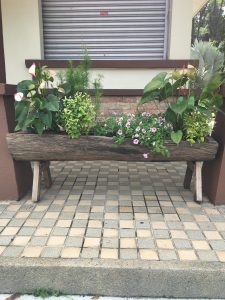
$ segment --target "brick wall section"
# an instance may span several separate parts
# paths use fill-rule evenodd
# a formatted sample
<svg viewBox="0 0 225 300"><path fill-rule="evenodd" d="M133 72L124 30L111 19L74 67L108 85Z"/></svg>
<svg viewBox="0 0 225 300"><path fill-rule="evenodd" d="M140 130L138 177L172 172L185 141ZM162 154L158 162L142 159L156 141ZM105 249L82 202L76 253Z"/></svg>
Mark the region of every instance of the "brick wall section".
<svg viewBox="0 0 225 300"><path fill-rule="evenodd" d="M113 113L111 112L122 113L133 113L137 110L138 104L140 100L140 97L132 96L120 96L122 97L114 96L104 96L103 98L102 96L101 112L105 114L106 115ZM169 102L173 101L174 100L170 99L169 100L161 102L157 101L153 101L149 103L147 103L139 107L139 110L148 112L152 114L160 113L165 111L167 107Z"/></svg>

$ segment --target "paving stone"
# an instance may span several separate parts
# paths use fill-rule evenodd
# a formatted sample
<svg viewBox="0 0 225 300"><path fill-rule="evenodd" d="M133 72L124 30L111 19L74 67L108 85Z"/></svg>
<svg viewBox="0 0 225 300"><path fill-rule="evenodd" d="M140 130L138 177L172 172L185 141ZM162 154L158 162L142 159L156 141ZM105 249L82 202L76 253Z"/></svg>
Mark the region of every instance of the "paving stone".
<svg viewBox="0 0 225 300"><path fill-rule="evenodd" d="M80 254L81 250L80 248L70 247L65 247L62 249L61 256L63 258L78 258Z"/></svg>
<svg viewBox="0 0 225 300"><path fill-rule="evenodd" d="M48 237L47 237L35 236L37 237L32 237L32 239L31 239L29 244L32 246L45 246L47 243Z"/></svg>
<svg viewBox="0 0 225 300"><path fill-rule="evenodd" d="M197 253L197 254L201 261L218 261L218 259L215 253L211 251L198 250Z"/></svg>
<svg viewBox="0 0 225 300"><path fill-rule="evenodd" d="M104 259L118 259L118 249L114 249L102 248L101 253L101 258Z"/></svg>
<svg viewBox="0 0 225 300"><path fill-rule="evenodd" d="M13 237L11 236L0 236L0 246L6 246L10 244L13 239Z"/></svg>
<svg viewBox="0 0 225 300"><path fill-rule="evenodd" d="M173 242L176 248L179 249L191 249L192 247L192 246L189 240L181 239L173 239Z"/></svg>
<svg viewBox="0 0 225 300"><path fill-rule="evenodd" d="M133 229L120 229L120 237L125 238L125 237L130 238L134 238L135 236L135 230Z"/></svg>
<svg viewBox="0 0 225 300"><path fill-rule="evenodd" d="M65 245L69 247L75 247L80 248L82 246L83 242L83 237L76 237L70 236L66 238Z"/></svg>
<svg viewBox="0 0 225 300"><path fill-rule="evenodd" d="M25 247L15 246L10 246L6 248L2 255L2 256L7 257L19 257L21 254L24 248Z"/></svg>
<svg viewBox="0 0 225 300"><path fill-rule="evenodd" d="M212 249L216 250L220 250L224 251L225 249L225 241L223 240L211 240L210 242L209 240L210 246L211 244Z"/></svg>
<svg viewBox="0 0 225 300"><path fill-rule="evenodd" d="M56 247L47 247L45 248L44 248L41 254L41 257L48 258L56 258L60 257L60 254L62 250L62 248Z"/></svg>
<svg viewBox="0 0 225 300"><path fill-rule="evenodd" d="M161 249L157 252L159 252L159 256L160 260L166 261L169 260L169 261L172 260L177 260L177 256L175 251L173 250L161 250Z"/></svg>
<svg viewBox="0 0 225 300"><path fill-rule="evenodd" d="M186 232L188 236L191 240L203 240L205 239L202 233L202 232L195 230L197 231L193 230L195 231L189 230L186 231Z"/></svg>
<svg viewBox="0 0 225 300"><path fill-rule="evenodd" d="M118 248L119 242L120 241L116 238L103 238L102 241L102 247L105 248Z"/></svg>
<svg viewBox="0 0 225 300"><path fill-rule="evenodd" d="M153 250L145 249L140 249L140 258L144 260L159 260L159 258L157 252Z"/></svg>
<svg viewBox="0 0 225 300"><path fill-rule="evenodd" d="M178 250L178 254L181 261L193 261L197 260L197 257L194 251L192 250Z"/></svg>
<svg viewBox="0 0 225 300"><path fill-rule="evenodd" d="M67 228L55 227L51 233L52 235L61 236L66 236L68 234L69 230L69 228Z"/></svg>
<svg viewBox="0 0 225 300"><path fill-rule="evenodd" d="M120 258L126 260L137 259L138 255L137 254L137 250L135 249L120 249Z"/></svg>
<svg viewBox="0 0 225 300"><path fill-rule="evenodd" d="M155 244L153 239L145 238L138 238L138 247L141 249L148 249L155 248Z"/></svg>
<svg viewBox="0 0 225 300"><path fill-rule="evenodd" d="M51 219L44 219L40 222L39 226L42 227L51 227L51 228L55 225L56 221L57 220Z"/></svg>
<svg viewBox="0 0 225 300"><path fill-rule="evenodd" d="M36 228L34 227L22 227L18 233L16 234L20 236L20 235L25 236L30 236L35 232Z"/></svg>
<svg viewBox="0 0 225 300"><path fill-rule="evenodd" d="M102 231L102 229L98 228L88 228L85 235L88 237L101 237Z"/></svg>
<svg viewBox="0 0 225 300"><path fill-rule="evenodd" d="M90 248L83 248L82 250L81 257L84 258L98 258L99 254L99 250L98 248L94 249Z"/></svg>

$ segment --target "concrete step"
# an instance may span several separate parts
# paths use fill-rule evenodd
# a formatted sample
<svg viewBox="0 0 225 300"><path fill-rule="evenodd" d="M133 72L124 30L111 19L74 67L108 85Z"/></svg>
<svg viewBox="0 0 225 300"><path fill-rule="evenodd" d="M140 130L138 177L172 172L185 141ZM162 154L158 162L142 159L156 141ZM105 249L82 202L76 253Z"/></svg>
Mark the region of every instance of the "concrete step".
<svg viewBox="0 0 225 300"><path fill-rule="evenodd" d="M165 262L161 261L157 262L141 261L136 260L132 261L108 260L69 259L23 258L0 258L0 293L31 293L35 290L40 289L52 289L66 294L85 295L96 295L126 297L154 297L177 298L194 298L225 299L225 264L214 262L180 262L176 261L172 262Z"/></svg>

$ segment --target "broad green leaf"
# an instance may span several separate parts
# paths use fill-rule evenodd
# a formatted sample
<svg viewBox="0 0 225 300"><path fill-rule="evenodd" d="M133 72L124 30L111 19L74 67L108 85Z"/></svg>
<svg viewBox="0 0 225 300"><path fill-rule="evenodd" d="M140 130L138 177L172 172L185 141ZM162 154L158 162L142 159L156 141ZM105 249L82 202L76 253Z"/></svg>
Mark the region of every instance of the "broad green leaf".
<svg viewBox="0 0 225 300"><path fill-rule="evenodd" d="M40 119L42 120L43 124L44 124L49 128L51 128L52 124L52 112L49 111L45 113L40 113Z"/></svg>
<svg viewBox="0 0 225 300"><path fill-rule="evenodd" d="M140 104L142 104L152 101L159 99L159 92L157 91L153 91L155 92L150 92L144 93L141 99L140 100Z"/></svg>
<svg viewBox="0 0 225 300"><path fill-rule="evenodd" d="M21 92L25 94L28 92L29 92L30 88L29 90L29 86L33 85L33 81L31 80L25 80L21 81L19 84L18 82L17 88L17 92Z"/></svg>
<svg viewBox="0 0 225 300"><path fill-rule="evenodd" d="M183 97L179 97L176 103L172 103L170 104L170 108L177 114L181 115L187 108L188 104L187 100Z"/></svg>
<svg viewBox="0 0 225 300"><path fill-rule="evenodd" d="M35 119L34 123L33 123L36 130L39 135L43 135L42 134L44 130L44 125L40 119Z"/></svg>
<svg viewBox="0 0 225 300"><path fill-rule="evenodd" d="M178 145L181 141L183 136L183 134L181 130L176 131L178 132L171 132L171 140Z"/></svg>
<svg viewBox="0 0 225 300"><path fill-rule="evenodd" d="M144 93L146 93L154 91L158 89L162 88L164 83L162 81L158 80L153 80L147 84L144 89Z"/></svg>
<svg viewBox="0 0 225 300"><path fill-rule="evenodd" d="M195 103L195 97L194 96L190 96L188 99L188 108L190 108L194 107Z"/></svg>
<svg viewBox="0 0 225 300"><path fill-rule="evenodd" d="M24 125L26 121L29 109L29 102L25 102L25 106L24 104L22 108L19 113L18 111L16 112L17 116L16 121L17 119L18 124L21 129L24 128Z"/></svg>
<svg viewBox="0 0 225 300"><path fill-rule="evenodd" d="M174 111L173 111L169 108L168 108L165 115L166 121L174 125L175 126L177 122L177 116Z"/></svg>
<svg viewBox="0 0 225 300"><path fill-rule="evenodd" d="M166 83L165 79L167 75L167 72L162 72L158 74L145 86L144 91L144 93L154 91L154 90L162 88Z"/></svg>
<svg viewBox="0 0 225 300"><path fill-rule="evenodd" d="M51 94L50 93L47 97L46 102L44 105L44 109L45 108L50 111L58 111L59 109L59 101L58 97Z"/></svg>

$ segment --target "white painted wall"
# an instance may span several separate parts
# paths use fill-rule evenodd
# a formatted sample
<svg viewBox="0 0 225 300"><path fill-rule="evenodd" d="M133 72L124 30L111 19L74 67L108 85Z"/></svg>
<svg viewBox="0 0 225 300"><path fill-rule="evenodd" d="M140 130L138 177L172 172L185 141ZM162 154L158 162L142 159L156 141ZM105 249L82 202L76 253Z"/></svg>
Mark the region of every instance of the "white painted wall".
<svg viewBox="0 0 225 300"><path fill-rule="evenodd" d="M191 38L192 26L193 5L193 1L197 0L172 0L171 7L171 17L169 39L169 59L189 59L190 57Z"/></svg>
<svg viewBox="0 0 225 300"><path fill-rule="evenodd" d="M25 67L25 59L33 58L40 59L42 58L42 36L40 24L39 4L39 0L1 0L2 6L2 15L3 31L4 45L6 69L6 79L8 84L16 84L20 79L30 78Z"/></svg>
<svg viewBox="0 0 225 300"><path fill-rule="evenodd" d="M6 71L7 83L16 84L21 80L30 77L25 67L25 59L43 59L41 10L40 7L40 0L1 0L2 4L2 15L3 27L4 45L6 64ZM171 0L171 7L170 36L168 44L168 59L189 59L191 38L191 29L193 9L193 0ZM106 89L140 89L156 74L162 70L157 69L153 70L139 69L99 69L97 70L91 70L93 74L101 73L104 77L102 86Z"/></svg>

